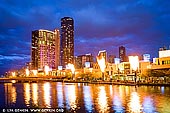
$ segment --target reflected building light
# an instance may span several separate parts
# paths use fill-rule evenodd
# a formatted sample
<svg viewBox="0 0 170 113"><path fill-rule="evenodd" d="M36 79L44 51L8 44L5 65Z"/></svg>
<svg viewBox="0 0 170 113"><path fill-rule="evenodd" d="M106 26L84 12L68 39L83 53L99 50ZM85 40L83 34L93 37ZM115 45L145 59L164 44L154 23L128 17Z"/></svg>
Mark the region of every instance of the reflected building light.
<svg viewBox="0 0 170 113"><path fill-rule="evenodd" d="M119 86L119 94L122 99L123 97L124 92L122 91L124 88L124 86Z"/></svg>
<svg viewBox="0 0 170 113"><path fill-rule="evenodd" d="M129 108L130 111L128 112L139 113L142 111L142 107L140 103L140 99L138 94L136 93L138 92L132 92L131 95L130 99Z"/></svg>
<svg viewBox="0 0 170 113"><path fill-rule="evenodd" d="M143 112L148 113L154 113L156 109L155 109L153 100L149 97L145 97L143 103Z"/></svg>
<svg viewBox="0 0 170 113"><path fill-rule="evenodd" d="M36 106L38 106L38 84L37 83L33 83L32 86L32 96L33 104Z"/></svg>
<svg viewBox="0 0 170 113"><path fill-rule="evenodd" d="M110 85L110 94L112 98L113 92L112 85Z"/></svg>
<svg viewBox="0 0 170 113"><path fill-rule="evenodd" d="M70 85L69 90L69 97L70 105L71 109L75 110L77 107L76 102L76 98L75 85Z"/></svg>
<svg viewBox="0 0 170 113"><path fill-rule="evenodd" d="M108 109L107 98L105 88L106 87L103 86L99 87L98 101L100 111L98 112L106 112Z"/></svg>
<svg viewBox="0 0 170 113"><path fill-rule="evenodd" d="M120 97L117 95L115 95L113 99L113 106L114 104L113 109L116 113L124 113L125 111L124 110L124 106L123 108L122 103Z"/></svg>
<svg viewBox="0 0 170 113"><path fill-rule="evenodd" d="M65 87L65 91L66 103L66 108L68 111L71 107L72 110L75 110L77 108L76 101L76 97L75 88L75 84L73 85L69 85Z"/></svg>
<svg viewBox="0 0 170 113"><path fill-rule="evenodd" d="M92 110L93 106L92 98L91 94L91 90L89 86L83 86L83 91L84 97L85 107L88 113L89 112L93 112L93 108Z"/></svg>
<svg viewBox="0 0 170 113"><path fill-rule="evenodd" d="M12 103L16 103L16 95L17 97L16 89L13 85L11 91L11 101Z"/></svg>
<svg viewBox="0 0 170 113"><path fill-rule="evenodd" d="M5 101L6 99L5 103L6 105L15 104L16 102L17 94L16 89L17 88L13 86L12 83L6 83L4 84L5 90Z"/></svg>
<svg viewBox="0 0 170 113"><path fill-rule="evenodd" d="M162 86L161 89L161 93L164 94L164 86Z"/></svg>
<svg viewBox="0 0 170 113"><path fill-rule="evenodd" d="M25 103L28 107L30 104L30 84L28 83L24 83L24 97Z"/></svg>
<svg viewBox="0 0 170 113"><path fill-rule="evenodd" d="M50 99L51 101L50 90L50 84L51 83L48 82L44 83L43 90L44 94L44 98L45 106L46 108L50 108L51 106Z"/></svg>
<svg viewBox="0 0 170 113"><path fill-rule="evenodd" d="M58 102L58 106L59 108L63 108L64 107L63 100L63 90L62 85L57 85L57 94ZM62 84L62 83L61 82L61 84Z"/></svg>

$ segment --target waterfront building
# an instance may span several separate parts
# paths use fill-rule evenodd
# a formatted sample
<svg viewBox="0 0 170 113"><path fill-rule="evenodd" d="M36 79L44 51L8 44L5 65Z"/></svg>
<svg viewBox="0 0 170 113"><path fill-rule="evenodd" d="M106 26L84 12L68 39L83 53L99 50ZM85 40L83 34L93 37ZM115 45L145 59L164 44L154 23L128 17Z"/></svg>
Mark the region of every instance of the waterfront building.
<svg viewBox="0 0 170 113"><path fill-rule="evenodd" d="M31 57L32 69L44 70L45 65L46 66L49 66L50 69L55 69L59 66L60 60L60 36L58 28L53 31L45 30L41 29L39 30L32 31L32 40Z"/></svg>
<svg viewBox="0 0 170 113"><path fill-rule="evenodd" d="M108 58L108 62L110 63L114 63L114 58L116 58L116 56L114 55L109 55Z"/></svg>
<svg viewBox="0 0 170 113"><path fill-rule="evenodd" d="M93 64L93 58L92 54L87 54L83 55L77 56L75 58L75 65L76 69L81 69L86 67L87 68L91 68Z"/></svg>
<svg viewBox="0 0 170 113"><path fill-rule="evenodd" d="M150 60L150 54L143 54L143 59L145 62L149 62Z"/></svg>
<svg viewBox="0 0 170 113"><path fill-rule="evenodd" d="M154 64L151 66L151 69L164 69L162 70L167 69L169 69L170 67L170 50L167 50L164 48L160 49L159 50L159 58L154 58L155 60Z"/></svg>
<svg viewBox="0 0 170 113"><path fill-rule="evenodd" d="M74 64L74 22L73 18L69 17L65 17L61 19L61 65L65 68L68 63Z"/></svg>
<svg viewBox="0 0 170 113"><path fill-rule="evenodd" d="M127 60L126 55L126 50L124 46L120 46L119 49L119 54L120 62L126 62L126 58Z"/></svg>
<svg viewBox="0 0 170 113"><path fill-rule="evenodd" d="M107 61L107 54L106 50L101 50L100 52L99 50L98 57L102 58L101 57L103 56L105 60L106 63Z"/></svg>

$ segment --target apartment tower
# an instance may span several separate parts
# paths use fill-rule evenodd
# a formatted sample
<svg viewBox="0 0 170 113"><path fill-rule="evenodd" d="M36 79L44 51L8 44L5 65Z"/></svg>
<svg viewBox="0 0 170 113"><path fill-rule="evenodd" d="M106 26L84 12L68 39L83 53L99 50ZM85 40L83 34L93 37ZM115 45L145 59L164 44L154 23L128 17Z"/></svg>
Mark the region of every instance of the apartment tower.
<svg viewBox="0 0 170 113"><path fill-rule="evenodd" d="M58 65L59 67L60 59L60 34L58 29L56 29L53 31L45 30L42 29L38 30L32 31L32 40L31 57L32 69L43 70L45 66L49 66L50 69L57 69Z"/></svg>
<svg viewBox="0 0 170 113"><path fill-rule="evenodd" d="M61 18L61 65L64 67L66 67L67 64L70 63L74 64L74 22L73 18L69 17L63 17L65 18Z"/></svg>

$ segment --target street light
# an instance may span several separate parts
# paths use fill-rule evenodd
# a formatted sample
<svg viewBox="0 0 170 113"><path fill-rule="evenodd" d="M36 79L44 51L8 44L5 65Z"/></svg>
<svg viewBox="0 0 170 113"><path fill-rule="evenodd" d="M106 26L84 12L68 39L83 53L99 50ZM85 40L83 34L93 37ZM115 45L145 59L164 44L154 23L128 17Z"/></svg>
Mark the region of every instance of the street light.
<svg viewBox="0 0 170 113"><path fill-rule="evenodd" d="M135 84L136 82L137 74L137 70L139 67L139 60L138 56L129 56L129 60L131 68L131 69L135 71Z"/></svg>

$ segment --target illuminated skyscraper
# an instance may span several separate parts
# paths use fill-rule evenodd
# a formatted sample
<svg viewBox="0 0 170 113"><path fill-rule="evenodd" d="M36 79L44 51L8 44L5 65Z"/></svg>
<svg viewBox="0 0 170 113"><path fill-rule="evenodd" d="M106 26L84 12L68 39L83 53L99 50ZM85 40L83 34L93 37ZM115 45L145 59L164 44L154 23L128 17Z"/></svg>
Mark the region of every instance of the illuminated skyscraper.
<svg viewBox="0 0 170 113"><path fill-rule="evenodd" d="M105 60L106 63L107 61L107 54L106 50L101 50L100 52L99 50L98 56L101 57L103 56Z"/></svg>
<svg viewBox="0 0 170 113"><path fill-rule="evenodd" d="M41 30L38 30L32 31L32 50L31 54L32 66L33 69L43 70L45 65L48 65L50 69L55 69L59 66L60 60L60 37L59 30L55 29L53 33L53 31L45 30L39 29Z"/></svg>
<svg viewBox="0 0 170 113"><path fill-rule="evenodd" d="M73 18L67 17L65 17L61 19L61 64L64 68L68 63L72 63L73 65L74 61L74 22Z"/></svg>
<svg viewBox="0 0 170 113"><path fill-rule="evenodd" d="M126 51L124 46L120 46L119 49L119 54L120 62L126 62Z"/></svg>

